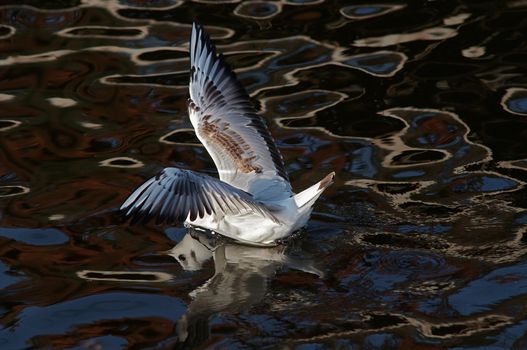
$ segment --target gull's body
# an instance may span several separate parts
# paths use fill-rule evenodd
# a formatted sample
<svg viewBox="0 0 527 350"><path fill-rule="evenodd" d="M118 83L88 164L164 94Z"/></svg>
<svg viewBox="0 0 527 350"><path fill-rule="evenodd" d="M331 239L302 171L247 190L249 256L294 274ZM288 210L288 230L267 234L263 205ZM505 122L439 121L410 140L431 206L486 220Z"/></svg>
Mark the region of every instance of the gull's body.
<svg viewBox="0 0 527 350"><path fill-rule="evenodd" d="M314 203L326 187L332 183L334 173L329 174L323 180L298 194L293 193L281 156L263 120L256 112L247 94L221 55L217 56L214 48L202 28L193 24L190 44L190 57L191 65L189 91L189 115L197 136L211 156L218 170L220 180L192 171L168 167L135 190L120 208L123 212L134 219L147 221L153 218L158 222L173 223L184 220L187 224L211 230L245 243L269 245L299 229L307 223Z"/></svg>
<svg viewBox="0 0 527 350"><path fill-rule="evenodd" d="M208 216L191 222L187 220L187 223L196 226L210 229L223 235L246 243L253 243L270 244L274 241L286 237L295 231L303 227L309 218L311 211L311 207L299 210L293 198L293 196L285 199L271 203L269 202L262 202L263 205L271 205L279 207L279 209L271 212L276 219L276 221L256 213L250 212L240 215L235 215L225 216L221 221L212 216Z"/></svg>

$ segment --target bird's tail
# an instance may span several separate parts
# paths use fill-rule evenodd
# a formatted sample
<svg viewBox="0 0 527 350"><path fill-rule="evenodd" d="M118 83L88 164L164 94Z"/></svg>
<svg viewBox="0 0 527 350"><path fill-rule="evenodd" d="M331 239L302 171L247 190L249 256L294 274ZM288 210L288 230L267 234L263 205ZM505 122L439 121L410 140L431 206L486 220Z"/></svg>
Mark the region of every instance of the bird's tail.
<svg viewBox="0 0 527 350"><path fill-rule="evenodd" d="M296 203L298 208L304 208L302 207L310 208L319 197L326 188L332 184L335 174L336 173L332 172L329 174L320 181L312 186L299 193L294 196L294 199Z"/></svg>

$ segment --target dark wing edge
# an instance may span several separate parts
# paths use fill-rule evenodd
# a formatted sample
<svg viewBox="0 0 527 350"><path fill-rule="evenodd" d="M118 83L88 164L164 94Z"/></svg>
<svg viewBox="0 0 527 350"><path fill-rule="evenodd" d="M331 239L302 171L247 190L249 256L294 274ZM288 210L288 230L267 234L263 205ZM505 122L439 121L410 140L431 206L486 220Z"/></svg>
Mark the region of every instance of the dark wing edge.
<svg viewBox="0 0 527 350"><path fill-rule="evenodd" d="M203 26L193 23L190 41L190 83L191 99L188 105L197 112L202 111L203 115L233 111L231 114L242 115L244 119L239 122L248 122L247 126L253 128L263 140L269 153L277 174L289 182L283 159L271 135L264 118L258 114L247 92L221 54L217 55L215 46L205 32Z"/></svg>
<svg viewBox="0 0 527 350"><path fill-rule="evenodd" d="M243 214L249 212L255 212L278 223L277 219L263 204L252 199L251 195L217 179L188 170L173 168L165 168L159 173L145 182L134 191L120 207L120 212L133 223L141 222L146 223L154 219L157 224L167 223L172 224L185 221L188 217L190 221L210 215L230 215Z"/></svg>

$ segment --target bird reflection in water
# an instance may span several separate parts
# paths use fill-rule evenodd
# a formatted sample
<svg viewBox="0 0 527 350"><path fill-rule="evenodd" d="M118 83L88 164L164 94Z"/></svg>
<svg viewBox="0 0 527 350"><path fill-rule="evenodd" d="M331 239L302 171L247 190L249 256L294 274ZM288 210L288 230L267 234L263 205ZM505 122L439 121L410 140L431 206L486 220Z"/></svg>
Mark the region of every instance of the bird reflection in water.
<svg viewBox="0 0 527 350"><path fill-rule="evenodd" d="M203 284L190 293L192 299L185 314L178 320L175 330L179 347L183 348L195 346L209 339L209 318L217 313L224 312L233 313L245 311L263 299L267 290L269 279L282 267L290 268L323 277L323 273L315 267L313 261L306 258L298 259L288 254L288 248L283 245L272 247L257 247L237 244L227 238L191 228L182 240L167 253L175 258L184 269L190 271L199 270L206 261L213 257L215 271L214 275Z"/></svg>

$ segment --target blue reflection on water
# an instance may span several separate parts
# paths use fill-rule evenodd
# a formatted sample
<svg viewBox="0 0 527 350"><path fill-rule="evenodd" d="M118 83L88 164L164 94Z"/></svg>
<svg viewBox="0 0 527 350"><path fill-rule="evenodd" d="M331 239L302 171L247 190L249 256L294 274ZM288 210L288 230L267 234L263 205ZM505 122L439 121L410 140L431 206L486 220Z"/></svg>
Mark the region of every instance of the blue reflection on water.
<svg viewBox="0 0 527 350"><path fill-rule="evenodd" d="M0 262L0 289L2 289L6 287L19 281L21 277L13 276L6 273L10 270L10 269L8 265L7 265L2 262Z"/></svg>
<svg viewBox="0 0 527 350"><path fill-rule="evenodd" d="M245 72L238 75L239 79L244 82L244 85L247 91L252 91L262 87L269 83L270 77L270 73L263 71L258 71L256 72Z"/></svg>
<svg viewBox="0 0 527 350"><path fill-rule="evenodd" d="M472 145L466 145L461 147L455 152L454 153L454 157L457 159L462 159L469 154L473 147ZM460 138L455 138L457 144L457 140Z"/></svg>
<svg viewBox="0 0 527 350"><path fill-rule="evenodd" d="M326 54L319 54L309 60L305 56L303 61L293 61L292 57L293 58L301 57L304 53L307 57L309 54L309 50L317 49L317 45L312 43L306 43L300 47L296 50L291 52L285 53L272 60L268 67L273 70L288 68L292 68L303 67L310 65L321 63L327 61L330 57Z"/></svg>
<svg viewBox="0 0 527 350"><path fill-rule="evenodd" d="M342 62L344 64L373 75L386 77L395 74L398 70L402 68L403 63L407 60L406 56L397 52L386 52L379 52L367 54L363 54L352 57Z"/></svg>
<svg viewBox="0 0 527 350"><path fill-rule="evenodd" d="M302 344L298 346L295 347L295 350L322 350L327 348L324 344L318 343L310 343L308 344Z"/></svg>
<svg viewBox="0 0 527 350"><path fill-rule="evenodd" d="M364 339L364 343L368 348L377 349L383 349L396 348L400 346L400 342L398 338L394 334L388 333L380 333L374 334L368 336Z"/></svg>
<svg viewBox="0 0 527 350"><path fill-rule="evenodd" d="M89 339L83 341L81 346L77 346L66 349L70 350L75 350L98 349L124 349L127 344L126 340L122 338L114 336L100 336L102 337L97 337Z"/></svg>
<svg viewBox="0 0 527 350"><path fill-rule="evenodd" d="M496 336L488 336L484 338L490 343L490 341L495 340L493 344L484 346L480 345L476 346L452 347L448 350L493 350L516 349L523 349L527 348L527 341L523 337L527 330L527 321L522 321L516 325L508 327L502 332Z"/></svg>
<svg viewBox="0 0 527 350"><path fill-rule="evenodd" d="M368 274L369 281L371 284L371 289L376 292L385 292L389 291L394 288L394 286L407 280L407 275L400 274L400 275L376 271L373 271Z"/></svg>
<svg viewBox="0 0 527 350"><path fill-rule="evenodd" d="M491 310L495 305L513 297L523 295L527 287L527 261L520 264L495 270L483 277L470 283L465 287L453 294L449 298L449 304L462 315L466 316L472 314Z"/></svg>
<svg viewBox="0 0 527 350"><path fill-rule="evenodd" d="M40 335L63 334L71 331L72 327L89 324L103 320L113 320L127 318L154 317L162 317L175 322L186 310L185 304L179 299L162 295L153 294L114 292L89 296L43 307L39 306L31 306L24 309L18 314L18 319L14 326L0 330L0 342L5 348L20 349L25 348L27 339Z"/></svg>
<svg viewBox="0 0 527 350"><path fill-rule="evenodd" d="M469 174L451 178L451 188L453 192L491 192L511 190L518 186L517 182L511 179L491 176L474 176L473 174Z"/></svg>
<svg viewBox="0 0 527 350"><path fill-rule="evenodd" d="M377 169L373 160L374 158L374 149L370 146L365 146L367 147L362 147L352 152L352 159L348 171L355 174L359 175L363 177L372 178L377 174Z"/></svg>
<svg viewBox="0 0 527 350"><path fill-rule="evenodd" d="M364 57L356 58L351 59L344 62L344 63L360 68L364 69L373 73L380 74L387 73L393 71L398 66L399 62L385 62L377 64L368 64L367 60L373 59L380 58L372 55L372 57L368 57L366 61Z"/></svg>
<svg viewBox="0 0 527 350"><path fill-rule="evenodd" d="M452 225L445 225L438 224L434 225L401 225L397 227L397 232L402 233L420 233L424 234L428 233L435 234L440 234L448 232L452 229Z"/></svg>
<svg viewBox="0 0 527 350"><path fill-rule="evenodd" d="M517 186L516 182L512 180L503 178L498 178L486 176L482 177L482 183L481 190L485 192L489 192L502 190L506 190L511 189Z"/></svg>
<svg viewBox="0 0 527 350"><path fill-rule="evenodd" d="M527 114L527 97L520 97L522 98L518 98L507 101L507 105L509 109L515 112L524 114L523 113Z"/></svg>
<svg viewBox="0 0 527 350"><path fill-rule="evenodd" d="M367 15L380 12L383 9L379 7L369 6L370 7L363 6L365 7L358 7L354 9L354 13L357 15Z"/></svg>
<svg viewBox="0 0 527 350"><path fill-rule="evenodd" d="M514 223L524 225L522 224L527 224L527 213L522 213L524 214L520 214L520 216L513 221L516 222Z"/></svg>
<svg viewBox="0 0 527 350"><path fill-rule="evenodd" d="M36 229L30 228L0 228L0 236L7 238L13 239L27 244L39 246L57 245L66 243L70 239L67 235L57 229L47 228Z"/></svg>
<svg viewBox="0 0 527 350"><path fill-rule="evenodd" d="M260 333L263 335L271 336L275 337L280 336L287 336L287 328L285 324L267 315L257 314L251 315L249 314L244 317L246 321L256 324Z"/></svg>
<svg viewBox="0 0 527 350"><path fill-rule="evenodd" d="M509 327L505 329L501 333L494 337L488 337L496 340L494 344L488 347L479 347L476 349L487 349L497 348L504 349L525 349L527 346L527 340L521 339L527 332L527 319L515 325ZM475 347L471 349L475 349Z"/></svg>
<svg viewBox="0 0 527 350"><path fill-rule="evenodd" d="M421 170L409 170L407 171L401 171L396 173L392 175L395 178L403 178L418 177L422 176L426 174L425 171Z"/></svg>

